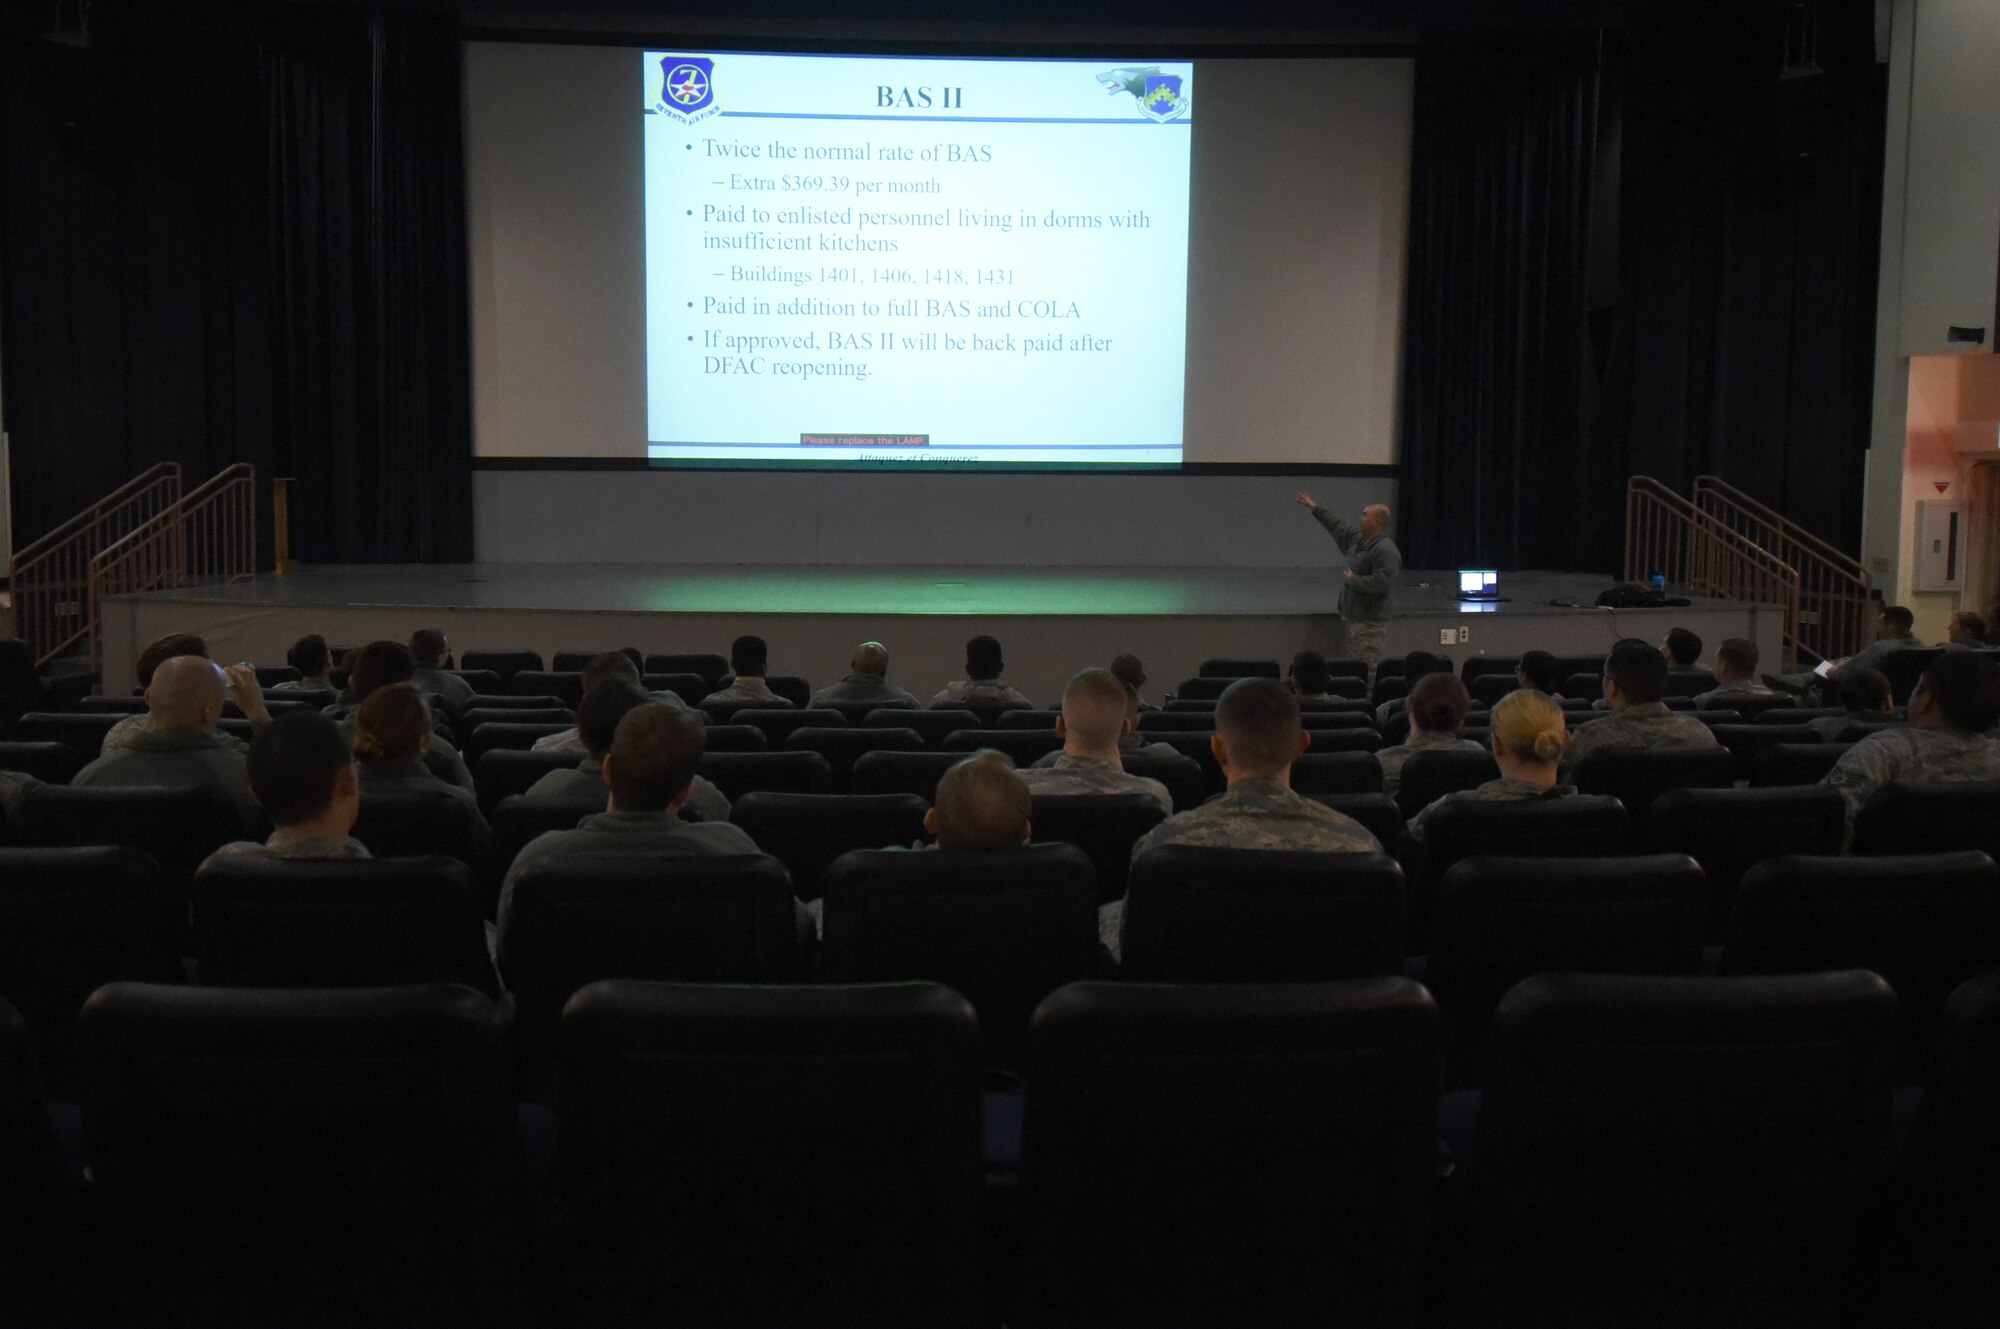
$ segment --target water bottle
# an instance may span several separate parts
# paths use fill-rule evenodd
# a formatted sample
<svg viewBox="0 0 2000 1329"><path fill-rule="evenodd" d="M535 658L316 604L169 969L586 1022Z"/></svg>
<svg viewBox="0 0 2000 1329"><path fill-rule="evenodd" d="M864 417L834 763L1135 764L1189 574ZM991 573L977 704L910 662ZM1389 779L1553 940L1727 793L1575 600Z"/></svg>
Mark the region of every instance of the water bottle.
<svg viewBox="0 0 2000 1329"><path fill-rule="evenodd" d="M1650 578L1650 582L1651 586L1654 591L1664 593L1666 584L1664 576L1661 572L1655 571Z"/></svg>

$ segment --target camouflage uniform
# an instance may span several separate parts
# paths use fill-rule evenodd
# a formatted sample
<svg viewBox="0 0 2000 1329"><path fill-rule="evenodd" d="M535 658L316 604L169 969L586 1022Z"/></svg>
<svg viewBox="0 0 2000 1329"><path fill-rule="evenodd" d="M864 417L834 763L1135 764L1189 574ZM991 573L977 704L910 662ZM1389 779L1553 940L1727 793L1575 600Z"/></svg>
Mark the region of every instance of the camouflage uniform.
<svg viewBox="0 0 2000 1329"><path fill-rule="evenodd" d="M225 857L252 856L280 859L368 859L372 856L362 843L351 836L340 837L303 835L287 828L277 828L265 842L237 841L226 844L217 849L207 861Z"/></svg>
<svg viewBox="0 0 2000 1329"><path fill-rule="evenodd" d="M470 684L457 676L429 666L420 666L414 672L409 682L420 695L427 697L441 697L459 711L463 711L475 693Z"/></svg>
<svg viewBox="0 0 2000 1329"><path fill-rule="evenodd" d="M1119 747L1122 756L1133 756L1157 758L1170 758L1182 756L1180 750L1167 743L1147 741L1144 736L1134 733L1120 740ZM1067 755L1059 749L1037 758L1030 766L1035 769L1047 769L1055 767Z"/></svg>
<svg viewBox="0 0 2000 1329"><path fill-rule="evenodd" d="M703 697L703 703L715 702L719 703L752 702L774 707L789 708L792 704L790 700L775 693L768 686L764 678L738 676L730 686Z"/></svg>
<svg viewBox="0 0 2000 1329"><path fill-rule="evenodd" d="M1402 564L1400 550L1386 532L1371 537L1323 507L1313 507L1312 515L1329 533L1346 556L1353 576L1343 580L1338 612L1346 625L1346 651L1369 665L1371 682L1386 649L1387 598Z"/></svg>
<svg viewBox="0 0 2000 1329"><path fill-rule="evenodd" d="M1229 848L1332 853L1381 853L1381 845L1364 826L1350 818L1302 796L1275 779L1240 780L1198 808L1174 815L1140 838L1133 848L1134 861L1151 848L1179 844ZM1099 911L1099 939L1116 959L1120 954L1124 901L1107 902Z"/></svg>
<svg viewBox="0 0 2000 1329"><path fill-rule="evenodd" d="M2000 740L1943 727L1904 725L1872 734L1849 747L1823 782L1837 789L1846 801L1849 824L1878 787L1893 782L1952 783L2000 779Z"/></svg>
<svg viewBox="0 0 2000 1329"><path fill-rule="evenodd" d="M1474 789L1455 791L1447 794L1423 809L1406 824L1406 831L1412 840L1419 841L1423 838L1424 824L1438 808L1453 802L1502 802L1525 801L1541 798L1559 798L1574 795L1577 791L1573 786L1562 784L1546 789L1531 782L1503 777L1483 783Z"/></svg>
<svg viewBox="0 0 2000 1329"><path fill-rule="evenodd" d="M818 707L833 703L877 703L885 705L895 703L915 704L915 697L910 691L888 684L882 676L854 672L838 682L821 689L811 697L811 706Z"/></svg>
<svg viewBox="0 0 2000 1329"><path fill-rule="evenodd" d="M1017 772L1032 795L1054 796L1144 794L1154 799L1165 813L1172 814L1172 796L1160 781L1126 773L1119 763L1107 759L1058 753L1056 761L1046 767L1038 765Z"/></svg>
<svg viewBox="0 0 2000 1329"><path fill-rule="evenodd" d="M1453 732L1414 730L1403 744L1378 751L1376 755L1381 765L1383 774L1383 792L1393 798L1398 790L1402 765L1412 756L1421 751L1487 751L1485 745L1459 737Z"/></svg>
<svg viewBox="0 0 2000 1329"><path fill-rule="evenodd" d="M608 802L609 788L603 779L601 758L586 755L575 769L549 772L538 779L524 794L531 799L589 797L601 802ZM693 811L700 821L728 822L732 806L730 800L712 783L697 775L693 779L684 809Z"/></svg>
<svg viewBox="0 0 2000 1329"><path fill-rule="evenodd" d="M316 693L334 693L335 689L330 681L315 677L282 682L273 686L270 691Z"/></svg>
<svg viewBox="0 0 2000 1329"><path fill-rule="evenodd" d="M1782 692L1751 680L1739 680L1722 684L1693 698L1696 707L1702 709L1728 709L1734 701L1780 701L1789 705L1797 703L1794 694Z"/></svg>
<svg viewBox="0 0 2000 1329"><path fill-rule="evenodd" d="M196 729L155 730L149 727L132 735L119 751L109 751L81 769L71 782L75 786L164 786L179 787L212 786L222 789L247 818L258 815L258 806L249 786L244 745L221 733Z"/></svg>
<svg viewBox="0 0 2000 1329"><path fill-rule="evenodd" d="M1716 746L1718 741L1705 723L1690 716L1674 713L1662 701L1629 705L1577 729L1560 762L1562 772L1568 776L1587 753L1607 748L1706 748Z"/></svg>
<svg viewBox="0 0 2000 1329"><path fill-rule="evenodd" d="M1841 681L1853 672L1865 669L1881 671L1888 656L1899 649L1924 649L1924 643L1912 633L1899 636L1878 639L1846 661L1828 677L1835 682ZM1809 682L1813 676L1803 675Z"/></svg>
<svg viewBox="0 0 2000 1329"><path fill-rule="evenodd" d="M933 704L945 702L1014 702L1033 705L1024 694L997 679L985 680L959 680L948 684L932 698Z"/></svg>
<svg viewBox="0 0 2000 1329"><path fill-rule="evenodd" d="M141 712L121 719L107 732L100 748L100 758L147 750L142 743L134 741L155 733L151 714ZM219 746L246 754L249 746L236 736L217 730L213 734Z"/></svg>

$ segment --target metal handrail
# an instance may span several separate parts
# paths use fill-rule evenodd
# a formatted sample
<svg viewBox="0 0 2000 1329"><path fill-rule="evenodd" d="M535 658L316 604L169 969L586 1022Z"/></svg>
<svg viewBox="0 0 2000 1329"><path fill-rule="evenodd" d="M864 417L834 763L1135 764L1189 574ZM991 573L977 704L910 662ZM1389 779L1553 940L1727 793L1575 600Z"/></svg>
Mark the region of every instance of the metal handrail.
<svg viewBox="0 0 2000 1329"><path fill-rule="evenodd" d="M255 575L256 541L255 467L240 463L230 466L92 559L89 580L89 631L93 666L102 669L102 602L109 596L172 588L209 580L235 581Z"/></svg>
<svg viewBox="0 0 2000 1329"><path fill-rule="evenodd" d="M1823 658L1842 658L1864 647L1872 635L1872 579L1862 562L1716 476L1697 476L1694 486L1694 505L1723 525L1771 549L1800 572L1802 608L1799 629L1802 644Z"/></svg>
<svg viewBox="0 0 2000 1329"><path fill-rule="evenodd" d="M1801 604L1799 571L1767 548L1696 506L1692 501L1650 477L1632 476L1627 483L1625 578L1640 582L1658 574L1672 587L1708 597L1778 605L1784 611L1783 632L1787 670L1797 668Z"/></svg>
<svg viewBox="0 0 2000 1329"><path fill-rule="evenodd" d="M9 569L18 634L29 643L39 665L51 662L95 631L86 610L90 563L97 554L157 517L181 499L182 470L178 463L159 462L11 556Z"/></svg>

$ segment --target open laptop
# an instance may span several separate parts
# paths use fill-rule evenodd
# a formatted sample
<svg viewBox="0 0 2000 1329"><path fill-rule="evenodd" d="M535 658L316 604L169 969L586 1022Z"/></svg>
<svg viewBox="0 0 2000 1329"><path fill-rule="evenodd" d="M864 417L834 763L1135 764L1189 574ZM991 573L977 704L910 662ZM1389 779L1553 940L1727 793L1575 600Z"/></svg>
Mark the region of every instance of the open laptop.
<svg viewBox="0 0 2000 1329"><path fill-rule="evenodd" d="M1498 575L1496 570L1460 570L1459 575L1459 600L1495 600L1499 598Z"/></svg>

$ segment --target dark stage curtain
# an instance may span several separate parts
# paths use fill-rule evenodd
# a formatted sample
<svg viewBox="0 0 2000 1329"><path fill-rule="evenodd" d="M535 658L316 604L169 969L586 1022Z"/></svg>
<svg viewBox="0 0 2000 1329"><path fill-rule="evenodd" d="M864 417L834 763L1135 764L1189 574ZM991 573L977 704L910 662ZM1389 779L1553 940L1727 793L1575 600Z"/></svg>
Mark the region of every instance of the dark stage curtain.
<svg viewBox="0 0 2000 1329"><path fill-rule="evenodd" d="M1599 37L1588 32L1458 36L1425 43L1417 67L1403 375L1399 539L1412 566L1571 568L1591 566L1568 521L1555 519L1586 500L1588 489L1578 463L1588 447L1587 380L1589 364L1586 295L1592 184L1597 142Z"/></svg>
<svg viewBox="0 0 2000 1329"><path fill-rule="evenodd" d="M15 479L17 541L26 542L155 460L179 460L193 485L234 460L256 464L260 478L294 476L293 552L313 562L454 561L471 557L470 434L458 36L454 18L357 7L327 11L247 4L188 6L99 0L88 50L66 50L25 34L0 41L0 204L4 209L4 375Z"/></svg>

